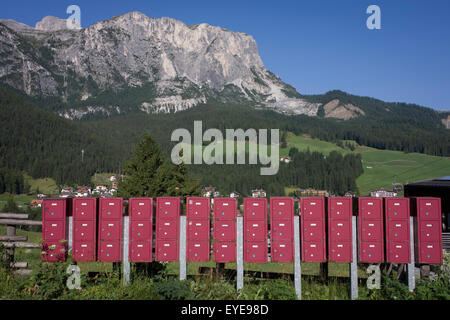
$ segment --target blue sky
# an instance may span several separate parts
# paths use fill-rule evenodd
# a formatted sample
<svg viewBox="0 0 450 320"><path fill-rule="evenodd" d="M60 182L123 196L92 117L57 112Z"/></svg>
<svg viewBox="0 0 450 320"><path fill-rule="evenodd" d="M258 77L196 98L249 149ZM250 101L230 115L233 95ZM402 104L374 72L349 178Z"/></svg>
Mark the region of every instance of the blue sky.
<svg viewBox="0 0 450 320"><path fill-rule="evenodd" d="M82 27L131 11L140 11L151 17L170 17L181 20L188 25L202 23L221 26L230 30L244 32L252 35L258 43L260 54L267 68L295 87L301 94L320 94L336 88L354 94L373 97L388 101L396 101L414 103L442 110L450 110L450 0L390 0L386 1L346 0L317 0L239 1L235 0L221 1L212 0L172 1L145 1L141 0L115 1L72 0L36 1L15 0L1 2L0 18L16 20L33 26L44 16L49 15L67 18L66 8L73 3L81 7ZM373 3L381 7L381 30L369 30L366 26L366 8Z"/></svg>

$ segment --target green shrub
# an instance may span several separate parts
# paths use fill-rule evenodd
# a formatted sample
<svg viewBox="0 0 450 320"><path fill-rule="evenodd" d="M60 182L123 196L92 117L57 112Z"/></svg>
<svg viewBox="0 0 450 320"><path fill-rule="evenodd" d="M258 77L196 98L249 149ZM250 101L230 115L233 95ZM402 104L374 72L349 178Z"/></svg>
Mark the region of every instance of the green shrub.
<svg viewBox="0 0 450 320"><path fill-rule="evenodd" d="M157 276L157 281L154 282L155 290L156 294L158 294L162 299L173 300L185 300L192 299L189 282L185 280L181 281L176 278L168 278L164 279Z"/></svg>

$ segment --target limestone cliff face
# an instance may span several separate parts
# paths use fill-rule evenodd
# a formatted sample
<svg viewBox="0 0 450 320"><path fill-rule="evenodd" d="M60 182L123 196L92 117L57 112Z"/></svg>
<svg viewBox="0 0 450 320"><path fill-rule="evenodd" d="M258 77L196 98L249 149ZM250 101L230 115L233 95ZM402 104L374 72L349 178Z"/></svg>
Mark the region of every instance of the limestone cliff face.
<svg viewBox="0 0 450 320"><path fill-rule="evenodd" d="M128 88L139 88L151 84L155 91L137 103L136 108L146 112L175 112L190 108L211 98L229 102L248 102L271 108L283 113L316 115L319 105L305 101L296 90L266 69L259 55L256 41L249 35L205 24L188 26L181 22L170 18L151 18L139 12L131 12L93 25L81 30L67 30L65 21L54 17L46 17L32 28L11 20L0 20L0 81L33 96L55 96L83 101L92 98L105 91L120 92ZM64 115L71 118L71 114L83 115L83 110L64 110ZM116 109L116 106L96 106L104 109ZM95 106L90 106L90 112L95 111Z"/></svg>

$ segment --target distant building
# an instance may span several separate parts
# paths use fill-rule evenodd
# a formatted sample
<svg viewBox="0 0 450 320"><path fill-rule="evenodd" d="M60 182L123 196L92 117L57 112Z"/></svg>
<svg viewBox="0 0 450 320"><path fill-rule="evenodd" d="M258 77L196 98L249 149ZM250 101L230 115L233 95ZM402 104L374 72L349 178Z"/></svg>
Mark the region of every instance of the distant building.
<svg viewBox="0 0 450 320"><path fill-rule="evenodd" d="M236 191L233 192L229 194L231 195L228 197L233 198L239 198L241 196L240 193L239 193Z"/></svg>
<svg viewBox="0 0 450 320"><path fill-rule="evenodd" d="M306 189L304 190L300 190L300 196L304 197L313 196L324 197L328 197L329 195L328 191L324 190Z"/></svg>
<svg viewBox="0 0 450 320"><path fill-rule="evenodd" d="M98 185L95 187L95 191L98 193L107 193L108 191L108 189L106 185Z"/></svg>
<svg viewBox="0 0 450 320"><path fill-rule="evenodd" d="M77 190L76 197L88 197L91 193L91 189L89 187L85 186L80 186L76 188L78 189Z"/></svg>
<svg viewBox="0 0 450 320"><path fill-rule="evenodd" d="M64 187L66 188L62 188L60 195L60 197L64 198L71 197L74 195L73 190L73 188L71 187Z"/></svg>
<svg viewBox="0 0 450 320"><path fill-rule="evenodd" d="M353 192L346 192L344 196L347 197L356 197L356 194Z"/></svg>
<svg viewBox="0 0 450 320"><path fill-rule="evenodd" d="M109 178L110 182L115 182L117 179L115 175L113 175Z"/></svg>
<svg viewBox="0 0 450 320"><path fill-rule="evenodd" d="M46 195L42 194L38 194L37 197L38 199L42 199L46 197Z"/></svg>
<svg viewBox="0 0 450 320"><path fill-rule="evenodd" d="M217 191L213 193L213 197L215 198L220 197L220 192Z"/></svg>
<svg viewBox="0 0 450 320"><path fill-rule="evenodd" d="M43 200L39 199L35 199L31 200L30 206L33 208L41 208L42 206Z"/></svg>
<svg viewBox="0 0 450 320"><path fill-rule="evenodd" d="M118 182L114 181L116 182L112 182L112 184L111 188L114 189L118 189Z"/></svg>
<svg viewBox="0 0 450 320"><path fill-rule="evenodd" d="M283 155L281 158L280 156L280 161L286 163L291 163L292 161L293 160L289 157L284 157Z"/></svg>
<svg viewBox="0 0 450 320"><path fill-rule="evenodd" d="M208 186L202 189L204 190L202 192L204 197L212 197L216 191L216 188L212 186Z"/></svg>
<svg viewBox="0 0 450 320"><path fill-rule="evenodd" d="M370 193L371 197L383 197L381 198L390 197L397 197L398 195L397 193L391 190L381 189L373 191Z"/></svg>
<svg viewBox="0 0 450 320"><path fill-rule="evenodd" d="M253 198L263 198L267 196L266 192L264 191L266 190L260 189L255 189L257 190L252 190L252 194L251 192Z"/></svg>

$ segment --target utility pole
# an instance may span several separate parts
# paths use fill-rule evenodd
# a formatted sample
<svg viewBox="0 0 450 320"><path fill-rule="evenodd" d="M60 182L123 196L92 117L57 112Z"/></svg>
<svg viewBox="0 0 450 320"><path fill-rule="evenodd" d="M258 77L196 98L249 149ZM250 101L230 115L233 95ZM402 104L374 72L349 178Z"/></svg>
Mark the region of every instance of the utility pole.
<svg viewBox="0 0 450 320"><path fill-rule="evenodd" d="M82 163L84 163L84 150L83 148L81 152L82 154Z"/></svg>

